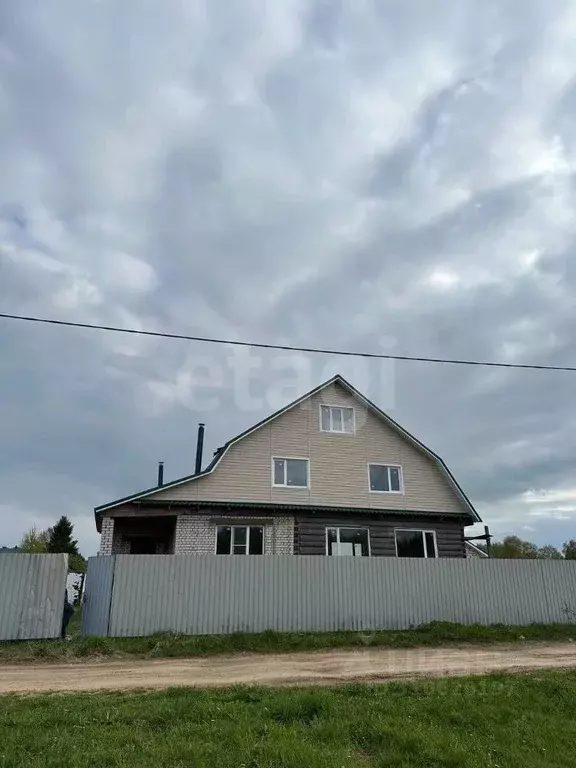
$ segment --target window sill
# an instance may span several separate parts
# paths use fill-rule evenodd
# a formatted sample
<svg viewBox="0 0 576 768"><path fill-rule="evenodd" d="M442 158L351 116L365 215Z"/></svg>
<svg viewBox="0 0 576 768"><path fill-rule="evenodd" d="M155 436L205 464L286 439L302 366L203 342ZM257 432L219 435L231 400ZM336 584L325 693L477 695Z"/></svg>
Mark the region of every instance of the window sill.
<svg viewBox="0 0 576 768"><path fill-rule="evenodd" d="M298 486L282 485L278 485L274 484L273 486L272 484L272 489L285 490L298 490L303 491L310 490L310 486Z"/></svg>
<svg viewBox="0 0 576 768"><path fill-rule="evenodd" d="M381 491L369 489L370 494L391 495L405 495L404 491Z"/></svg>
<svg viewBox="0 0 576 768"><path fill-rule="evenodd" d="M325 435L331 435L341 437L341 436L350 437L354 437L356 433L354 432L341 432L329 430L320 430L320 434Z"/></svg>

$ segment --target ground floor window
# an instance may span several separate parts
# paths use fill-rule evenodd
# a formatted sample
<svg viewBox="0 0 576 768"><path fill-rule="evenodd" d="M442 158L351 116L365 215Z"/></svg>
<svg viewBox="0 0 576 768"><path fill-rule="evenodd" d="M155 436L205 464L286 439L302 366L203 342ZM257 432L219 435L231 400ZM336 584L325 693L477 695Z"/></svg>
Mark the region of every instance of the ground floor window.
<svg viewBox="0 0 576 768"><path fill-rule="evenodd" d="M264 546L264 529L260 526L218 526L216 536L216 554L231 555L262 555Z"/></svg>
<svg viewBox="0 0 576 768"><path fill-rule="evenodd" d="M370 551L369 530L357 528L327 528L326 533L327 547L326 551L329 556L337 555L370 556Z"/></svg>
<svg viewBox="0 0 576 768"><path fill-rule="evenodd" d="M398 557L437 558L437 554L436 533L433 531L398 529L395 531L396 551Z"/></svg>

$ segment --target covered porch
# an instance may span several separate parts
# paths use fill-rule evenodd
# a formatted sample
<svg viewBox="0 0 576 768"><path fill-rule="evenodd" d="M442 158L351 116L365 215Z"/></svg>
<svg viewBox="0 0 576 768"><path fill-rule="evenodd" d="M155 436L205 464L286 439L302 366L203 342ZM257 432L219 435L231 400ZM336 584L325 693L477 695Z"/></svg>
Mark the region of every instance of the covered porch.
<svg viewBox="0 0 576 768"><path fill-rule="evenodd" d="M175 548L176 525L177 517L173 516L162 515L161 516L123 517L108 518L106 527L112 535L108 537L107 548L102 541L101 554L174 554ZM108 548L108 552L102 551Z"/></svg>

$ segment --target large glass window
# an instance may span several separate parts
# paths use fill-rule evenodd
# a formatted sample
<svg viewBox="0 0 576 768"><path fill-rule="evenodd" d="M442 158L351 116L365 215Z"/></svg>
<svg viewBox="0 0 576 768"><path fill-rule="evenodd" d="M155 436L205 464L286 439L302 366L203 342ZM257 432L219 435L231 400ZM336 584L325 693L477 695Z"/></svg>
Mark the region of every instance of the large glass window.
<svg viewBox="0 0 576 768"><path fill-rule="evenodd" d="M218 526L216 537L216 554L231 555L229 554L242 555L262 555L264 538L262 526Z"/></svg>
<svg viewBox="0 0 576 768"><path fill-rule="evenodd" d="M357 528L326 528L327 546L327 553L329 556L340 555L363 556L370 556L369 530Z"/></svg>
<svg viewBox="0 0 576 768"><path fill-rule="evenodd" d="M436 535L434 531L414 530L396 530L395 534L397 557L437 558Z"/></svg>
<svg viewBox="0 0 576 768"><path fill-rule="evenodd" d="M305 488L308 487L308 459L303 459L273 458L273 486Z"/></svg>

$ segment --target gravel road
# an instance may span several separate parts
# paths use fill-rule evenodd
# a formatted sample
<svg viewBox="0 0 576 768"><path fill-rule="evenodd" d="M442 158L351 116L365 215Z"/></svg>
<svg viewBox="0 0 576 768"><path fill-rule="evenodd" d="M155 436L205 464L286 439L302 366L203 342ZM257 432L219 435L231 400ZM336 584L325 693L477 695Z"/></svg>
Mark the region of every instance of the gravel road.
<svg viewBox="0 0 576 768"><path fill-rule="evenodd" d="M468 646L464 647L408 649L367 649L272 655L248 654L185 659L104 661L79 663L0 666L0 693L27 692L162 689L175 686L186 686L208 688L238 684L277 685L323 685L353 682L380 682L428 677L475 675L496 672L520 672L540 669L576 667L576 643L535 644L528 643L485 647Z"/></svg>

